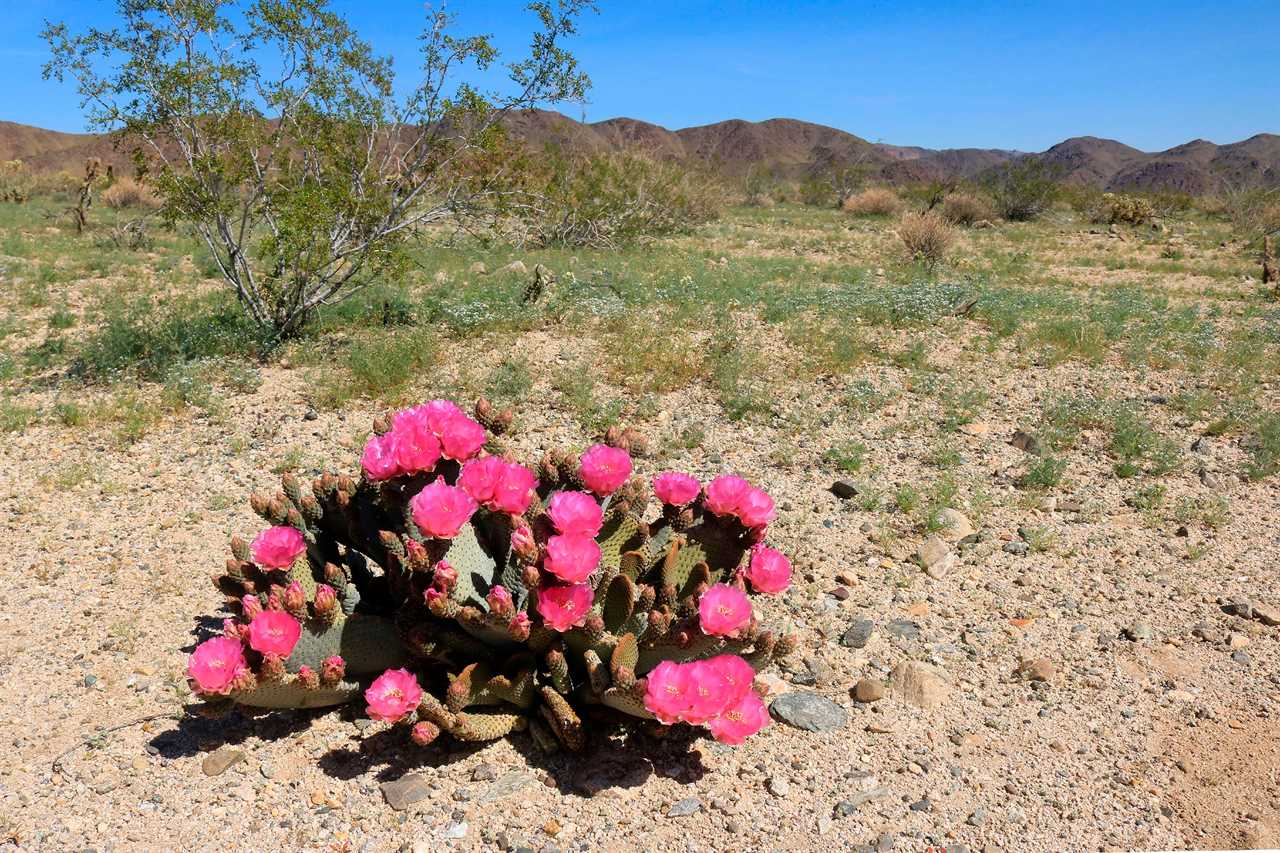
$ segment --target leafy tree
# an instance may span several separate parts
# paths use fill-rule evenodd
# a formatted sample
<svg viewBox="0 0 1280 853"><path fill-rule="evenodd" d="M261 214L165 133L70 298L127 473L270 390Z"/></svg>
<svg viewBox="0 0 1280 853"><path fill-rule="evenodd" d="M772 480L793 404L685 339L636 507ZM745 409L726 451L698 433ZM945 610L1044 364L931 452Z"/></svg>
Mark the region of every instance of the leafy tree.
<svg viewBox="0 0 1280 853"><path fill-rule="evenodd" d="M509 86L490 92L456 79L466 68L486 72L500 60L489 36L454 36L452 15L429 10L422 36L415 86L398 88L392 62L374 51L325 0L116 0L119 25L72 34L65 24L47 24L44 35L53 53L44 76L76 81L91 124L129 139L138 166L163 200L162 215L168 222L188 224L202 240L269 346L294 333L324 304L339 301L401 265L406 238L426 224L475 214L503 203L502 120L509 113L544 103L582 99L590 82L563 46L590 0L541 0L528 5L536 21L528 54L506 66Z"/></svg>

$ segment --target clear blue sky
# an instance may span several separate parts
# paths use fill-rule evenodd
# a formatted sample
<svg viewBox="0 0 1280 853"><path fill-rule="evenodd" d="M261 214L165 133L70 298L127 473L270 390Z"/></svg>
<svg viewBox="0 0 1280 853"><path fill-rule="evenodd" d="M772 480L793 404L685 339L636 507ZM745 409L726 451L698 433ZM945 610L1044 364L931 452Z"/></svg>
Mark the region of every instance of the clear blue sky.
<svg viewBox="0 0 1280 853"><path fill-rule="evenodd" d="M908 0L872 2L753 0L600 0L600 14L587 17L573 49L594 81L590 104L562 111L593 120L625 115L676 128L734 118L792 117L835 126L876 141L932 147L994 147L1040 150L1066 137L1097 134L1156 151L1199 137L1222 143L1280 129L1280 0L1222 0L1216 3L1179 0L1074 0L1005 2ZM109 0L0 0L5 23L0 29L0 118L62 130L84 129L74 90L40 79L45 47L37 36L46 18L77 24L107 24L115 4ZM411 68L424 6L412 0L333 0L376 47ZM449 5L465 31L491 32L504 47L518 48L528 26L519 1L457 0Z"/></svg>

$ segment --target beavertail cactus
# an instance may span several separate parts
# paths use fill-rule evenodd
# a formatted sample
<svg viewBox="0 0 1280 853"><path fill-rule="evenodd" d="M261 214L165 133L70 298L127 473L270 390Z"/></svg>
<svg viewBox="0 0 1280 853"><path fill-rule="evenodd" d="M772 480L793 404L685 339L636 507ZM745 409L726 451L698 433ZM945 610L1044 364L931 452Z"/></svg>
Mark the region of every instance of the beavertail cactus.
<svg viewBox="0 0 1280 853"><path fill-rule="evenodd" d="M213 580L238 616L225 622L223 634L198 645L188 664L191 686L204 700L266 709L322 707L363 699L369 717L402 725L413 742L426 745L445 733L463 740L488 740L526 727L541 745L579 749L588 735L587 721L607 716L706 726L721 742L738 743L767 724L769 716L753 687L756 672L794 648L795 638L761 626L748 593L781 593L792 576L788 558L762 542L775 508L768 494L739 477L722 475L704 486L687 474L663 471L649 481L634 474L631 451L644 448L637 432L615 429L579 456L555 450L528 468L502 450L513 417L481 400L471 418L451 402L438 400L379 419L361 457L359 476L325 473L307 488L287 473L277 494L253 494L251 506L269 525L249 543L234 537L225 571ZM651 490L661 508L648 518Z"/></svg>

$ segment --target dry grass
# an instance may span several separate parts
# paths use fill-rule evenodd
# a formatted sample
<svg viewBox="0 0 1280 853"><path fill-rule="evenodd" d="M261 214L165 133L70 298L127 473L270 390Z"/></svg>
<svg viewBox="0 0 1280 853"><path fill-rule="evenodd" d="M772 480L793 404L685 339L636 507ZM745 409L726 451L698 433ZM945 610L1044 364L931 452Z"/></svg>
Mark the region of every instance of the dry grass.
<svg viewBox="0 0 1280 853"><path fill-rule="evenodd" d="M994 207L986 198L972 193L960 192L947 196L943 203L941 210L941 216L948 223L958 226L971 226L980 221L990 221L996 219L996 213Z"/></svg>
<svg viewBox="0 0 1280 853"><path fill-rule="evenodd" d="M848 197L843 201L841 208L845 213L855 216L895 216L902 207L901 199L892 190L882 187L870 187L854 195Z"/></svg>
<svg viewBox="0 0 1280 853"><path fill-rule="evenodd" d="M114 210L133 208L156 209L161 205L161 201L151 189L130 178L120 178L102 193L102 200L105 205Z"/></svg>
<svg viewBox="0 0 1280 853"><path fill-rule="evenodd" d="M954 244L956 236L954 229L940 217L931 213L920 214L908 213L901 218L897 231L898 236L913 259L931 268L943 262Z"/></svg>

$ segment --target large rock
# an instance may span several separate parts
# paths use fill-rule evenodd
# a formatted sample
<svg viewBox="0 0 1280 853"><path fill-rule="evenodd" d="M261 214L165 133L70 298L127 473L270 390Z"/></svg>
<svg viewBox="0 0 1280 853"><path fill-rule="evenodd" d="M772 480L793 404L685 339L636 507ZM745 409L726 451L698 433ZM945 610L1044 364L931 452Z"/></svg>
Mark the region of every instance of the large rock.
<svg viewBox="0 0 1280 853"><path fill-rule="evenodd" d="M386 801L392 809L400 811L428 797L430 793L429 779L425 774L415 773L403 776L399 779L382 783L380 786Z"/></svg>
<svg viewBox="0 0 1280 853"><path fill-rule="evenodd" d="M958 563L958 558L946 540L936 534L928 537L918 548L916 556L921 565L929 576L938 579L945 577L954 567Z"/></svg>
<svg viewBox="0 0 1280 853"><path fill-rule="evenodd" d="M814 732L825 731L842 727L847 723L848 715L844 708L828 699L812 692L800 691L783 695L772 702L769 709L774 718L798 728Z"/></svg>
<svg viewBox="0 0 1280 853"><path fill-rule="evenodd" d="M933 709L944 703L949 696L950 687L942 673L930 665L915 661L903 661L892 672L893 690L907 703L923 709Z"/></svg>
<svg viewBox="0 0 1280 853"><path fill-rule="evenodd" d="M953 508L944 508L936 514L935 519L941 527L938 535L947 542L956 543L974 534L976 530L968 518L964 514Z"/></svg>

